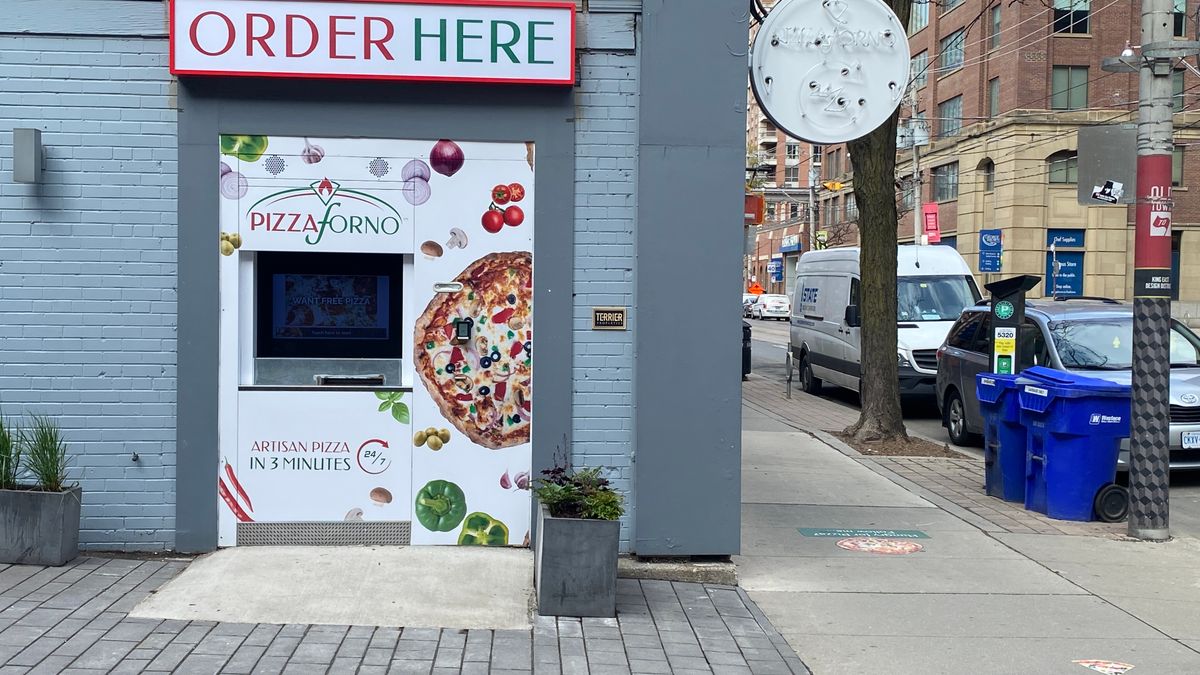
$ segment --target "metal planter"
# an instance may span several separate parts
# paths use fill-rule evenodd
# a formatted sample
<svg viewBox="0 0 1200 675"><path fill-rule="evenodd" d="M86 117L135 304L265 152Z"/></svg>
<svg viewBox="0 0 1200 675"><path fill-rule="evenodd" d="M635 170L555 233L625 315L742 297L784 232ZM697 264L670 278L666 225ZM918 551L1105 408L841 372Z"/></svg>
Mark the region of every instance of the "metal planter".
<svg viewBox="0 0 1200 675"><path fill-rule="evenodd" d="M539 614L547 616L594 617L614 617L616 613L617 565L620 530L620 521L550 517L545 507L539 503L538 510L535 567L535 580Z"/></svg>
<svg viewBox="0 0 1200 675"><path fill-rule="evenodd" d="M81 488L75 487L62 492L49 492L33 490L0 490L0 554L0 563L58 566L77 558L80 524Z"/></svg>

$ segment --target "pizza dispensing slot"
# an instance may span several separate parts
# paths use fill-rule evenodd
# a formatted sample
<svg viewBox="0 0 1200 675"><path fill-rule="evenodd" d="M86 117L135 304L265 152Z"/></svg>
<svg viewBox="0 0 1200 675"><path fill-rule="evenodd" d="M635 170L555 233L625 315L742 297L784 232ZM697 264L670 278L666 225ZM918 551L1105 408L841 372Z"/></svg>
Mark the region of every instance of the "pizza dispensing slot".
<svg viewBox="0 0 1200 675"><path fill-rule="evenodd" d="M452 344L460 345L469 343L471 338L473 326L473 320L469 318L465 319L455 320L454 325L454 336L452 340Z"/></svg>
<svg viewBox="0 0 1200 675"><path fill-rule="evenodd" d="M319 386L383 386L385 383L385 376L381 374L359 375L340 375L314 374L314 382Z"/></svg>

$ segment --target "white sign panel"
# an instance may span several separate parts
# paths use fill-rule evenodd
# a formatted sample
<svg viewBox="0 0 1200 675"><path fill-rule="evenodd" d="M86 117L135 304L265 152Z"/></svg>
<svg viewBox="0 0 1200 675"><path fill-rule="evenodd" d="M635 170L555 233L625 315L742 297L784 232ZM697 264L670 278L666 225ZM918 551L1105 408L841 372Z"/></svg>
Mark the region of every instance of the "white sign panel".
<svg viewBox="0 0 1200 675"><path fill-rule="evenodd" d="M171 73L179 75L255 76L567 84L574 84L575 2L534 2L530 0L456 0L423 3L413 0L325 1L199 0L172 0L170 23Z"/></svg>
<svg viewBox="0 0 1200 675"><path fill-rule="evenodd" d="M751 53L750 79L756 97L768 117L790 136L819 144L841 143L858 138L881 126L896 109L905 93L909 74L910 54L905 30L893 11L880 0L783 0L774 6L758 31Z"/></svg>

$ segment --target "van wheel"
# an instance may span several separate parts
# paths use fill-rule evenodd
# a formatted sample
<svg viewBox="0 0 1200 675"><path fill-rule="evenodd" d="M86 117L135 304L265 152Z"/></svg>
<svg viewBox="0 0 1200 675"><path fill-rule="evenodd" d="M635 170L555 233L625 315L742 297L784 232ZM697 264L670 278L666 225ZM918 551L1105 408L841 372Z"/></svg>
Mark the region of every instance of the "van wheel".
<svg viewBox="0 0 1200 675"><path fill-rule="evenodd" d="M946 399L944 405L944 422L950 441L956 445L964 446L969 444L972 436L967 432L964 403L959 393L952 388L946 394Z"/></svg>
<svg viewBox="0 0 1200 675"><path fill-rule="evenodd" d="M807 354L802 355L799 368L800 372L801 388L807 393L814 395L819 395L822 388L822 380L814 376Z"/></svg>

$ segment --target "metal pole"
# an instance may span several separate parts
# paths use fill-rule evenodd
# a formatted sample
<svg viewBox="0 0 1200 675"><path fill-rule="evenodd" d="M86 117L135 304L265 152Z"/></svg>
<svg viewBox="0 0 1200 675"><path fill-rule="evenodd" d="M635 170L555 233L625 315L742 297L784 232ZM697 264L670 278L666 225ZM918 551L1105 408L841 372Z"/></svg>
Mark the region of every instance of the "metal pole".
<svg viewBox="0 0 1200 675"><path fill-rule="evenodd" d="M922 227L923 223L922 202L922 184L919 163L919 144L917 140L917 95L914 90L911 95L911 114L909 122L912 143L913 165L914 217L914 245L920 245L922 241Z"/></svg>
<svg viewBox="0 0 1200 675"><path fill-rule="evenodd" d="M1130 510L1127 530L1132 537L1151 540L1169 539L1169 346L1170 324L1170 239L1172 159L1173 144L1171 59L1147 57L1144 52L1140 68L1134 282L1132 394L1132 409L1129 469ZM1142 46L1146 53L1151 45L1170 44L1173 38L1172 0L1142 0Z"/></svg>

